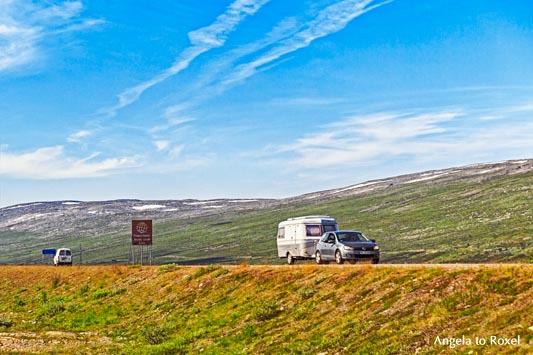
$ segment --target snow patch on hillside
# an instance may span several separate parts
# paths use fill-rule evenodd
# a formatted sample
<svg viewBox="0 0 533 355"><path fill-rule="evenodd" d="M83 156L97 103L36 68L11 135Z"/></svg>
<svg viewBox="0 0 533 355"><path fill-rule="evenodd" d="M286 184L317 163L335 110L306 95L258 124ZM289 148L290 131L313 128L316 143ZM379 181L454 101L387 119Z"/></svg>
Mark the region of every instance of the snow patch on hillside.
<svg viewBox="0 0 533 355"><path fill-rule="evenodd" d="M382 181L377 181L373 182L369 182L355 185L345 188L337 190L333 193L337 193L351 190L369 186L377 184L381 182Z"/></svg>
<svg viewBox="0 0 533 355"><path fill-rule="evenodd" d="M153 205L149 205L135 206L131 208L135 210L138 211L152 210L164 208L168 207L164 205L163 205L151 204Z"/></svg>
<svg viewBox="0 0 533 355"><path fill-rule="evenodd" d="M442 173L426 176L411 180L404 182L407 184L413 183L417 182L430 180L438 178L442 176L448 175L448 172L443 172L445 173ZM420 175L423 176L424 174ZM426 175L428 175L427 173Z"/></svg>

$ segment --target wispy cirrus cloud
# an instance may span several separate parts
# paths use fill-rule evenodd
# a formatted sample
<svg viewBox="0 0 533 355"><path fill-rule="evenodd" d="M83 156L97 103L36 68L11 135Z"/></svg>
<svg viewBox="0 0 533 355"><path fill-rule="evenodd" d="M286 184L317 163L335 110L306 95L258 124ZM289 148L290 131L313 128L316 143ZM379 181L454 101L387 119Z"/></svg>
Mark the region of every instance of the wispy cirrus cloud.
<svg viewBox="0 0 533 355"><path fill-rule="evenodd" d="M227 52L204 65L203 71L194 85L190 88L192 93L187 99L188 106L179 105L182 117L188 118L187 111L234 86L244 82L248 78L261 71L267 70L285 60L291 60L286 55L308 46L316 39L341 31L348 23L365 13L393 1L392 0L377 2L373 0L343 0L322 8L311 9L307 18L287 17L278 22L271 30L258 40L242 45ZM272 102L276 104L297 106L306 105L322 106L340 103L338 99L310 98L302 98L298 99ZM169 127L168 124L155 127L159 130ZM172 122L167 119L171 126ZM152 83L147 83L149 87Z"/></svg>
<svg viewBox="0 0 533 355"><path fill-rule="evenodd" d="M118 110L131 104L139 99L143 92L186 69L193 60L202 54L212 49L220 47L224 45L230 33L234 31L238 24L247 17L253 15L264 5L271 0L237 0L230 4L224 13L218 16L216 20L210 25L188 33L190 44L176 59L171 66L152 78L133 87L127 89L118 95L118 102L114 107L104 110L109 116L114 116Z"/></svg>
<svg viewBox="0 0 533 355"><path fill-rule="evenodd" d="M170 146L171 142L167 140L157 140L153 142L154 146L156 147L157 151L163 151L167 149Z"/></svg>
<svg viewBox="0 0 533 355"><path fill-rule="evenodd" d="M276 105L285 106L310 106L312 107L337 105L347 101L343 98L329 97L331 98L325 97L294 97L292 98L278 98L271 100L272 104Z"/></svg>
<svg viewBox="0 0 533 355"><path fill-rule="evenodd" d="M318 12L314 18L299 26L292 26L293 29L299 28L298 30L275 44L270 50L251 61L238 65L233 72L224 79L220 85L222 90L245 80L262 70L266 69L282 57L288 54L309 46L315 40L332 34L338 32L344 28L354 19L370 11L393 1L393 0L378 2L377 3L373 0L343 0L327 7Z"/></svg>
<svg viewBox="0 0 533 355"><path fill-rule="evenodd" d="M185 145L181 144L173 146L173 142L172 142L168 140L155 140L153 143L155 146L158 152L167 152L168 157L173 160L179 157L184 149L185 149Z"/></svg>
<svg viewBox="0 0 533 355"><path fill-rule="evenodd" d="M315 40L341 31L351 21L365 13L393 1L392 0L377 2L373 0L342 0L321 9L313 9L307 19L288 17L281 20L262 38L253 42L242 45L225 53L212 62L206 64L196 83L192 88L194 94L190 102L194 105L198 105L202 102L222 93L234 86L244 82L254 75L290 59L286 55L308 46ZM299 101L287 102L283 104L307 104L322 105L331 103L319 98L309 99L303 98Z"/></svg>
<svg viewBox="0 0 533 355"><path fill-rule="evenodd" d="M45 180L102 177L118 173L127 169L140 166L139 157L133 157L110 158L97 160L99 153L95 153L83 158L78 158L67 155L63 146L46 147L37 149L35 151L23 153L14 153L6 151L2 151L1 156L0 175L18 178L36 180Z"/></svg>
<svg viewBox="0 0 533 355"><path fill-rule="evenodd" d="M79 143L83 141L83 139L84 139L92 135L93 133L92 131L86 130L81 130L74 133L67 137L67 141L70 143Z"/></svg>
<svg viewBox="0 0 533 355"><path fill-rule="evenodd" d="M359 165L371 165L375 162L404 157L421 162L445 161L451 157L468 157L478 159L497 155L501 151L512 151L520 156L529 157L533 152L530 138L533 133L533 122L524 122L520 125L508 125L504 119L487 123L484 117L465 110L452 110L421 113L384 112L366 116L356 116L320 127L318 133L312 133L296 139L294 143L283 146L273 153L271 148L265 148L266 156L283 157L286 166L305 171L327 168L343 168ZM479 124L466 126L462 124L463 120L477 120Z"/></svg>
<svg viewBox="0 0 533 355"><path fill-rule="evenodd" d="M80 31L100 24L105 21L97 19L85 19L80 17L83 7L81 1L66 1L56 5L44 3L39 3L23 0L8 0L0 2L0 72L19 68L34 62L39 58L42 51L40 44L45 38L67 32Z"/></svg>
<svg viewBox="0 0 533 355"><path fill-rule="evenodd" d="M320 132L308 135L298 139L292 144L287 145L278 150L278 153L289 153L292 157L292 166L319 168L338 166L357 163L387 156L396 156L406 154L422 154L428 150L428 141L435 148L442 149L443 141L438 138L446 134L453 134L454 129L444 125L462 116L462 112L438 112L423 114L395 113L380 113L368 116L357 116L321 127ZM322 159L317 159L318 155Z"/></svg>

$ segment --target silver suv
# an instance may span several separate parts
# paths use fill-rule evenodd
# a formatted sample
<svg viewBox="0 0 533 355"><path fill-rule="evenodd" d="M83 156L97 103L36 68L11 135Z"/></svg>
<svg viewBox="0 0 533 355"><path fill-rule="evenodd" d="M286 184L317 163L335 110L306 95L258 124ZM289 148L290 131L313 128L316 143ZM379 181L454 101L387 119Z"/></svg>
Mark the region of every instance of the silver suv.
<svg viewBox="0 0 533 355"><path fill-rule="evenodd" d="M315 258L318 265L330 261L334 261L338 264L342 264L346 259L354 263L358 260L367 259L371 259L374 264L379 263L380 253L379 247L374 240L370 240L362 233L358 231L348 230L342 230L340 231L326 232L316 246Z"/></svg>

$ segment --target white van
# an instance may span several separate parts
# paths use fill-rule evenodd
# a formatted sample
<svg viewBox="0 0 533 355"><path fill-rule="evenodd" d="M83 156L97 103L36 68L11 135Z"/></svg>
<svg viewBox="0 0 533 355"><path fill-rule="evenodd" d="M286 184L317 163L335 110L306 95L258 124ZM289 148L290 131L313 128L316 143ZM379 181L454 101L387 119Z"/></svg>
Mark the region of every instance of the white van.
<svg viewBox="0 0 533 355"><path fill-rule="evenodd" d="M62 265L72 265L72 253L70 249L66 248L59 248L57 250L53 260L55 266Z"/></svg>
<svg viewBox="0 0 533 355"><path fill-rule="evenodd" d="M277 238L278 256L281 258L287 257L288 264L293 264L296 259L300 259L315 258L316 245L325 232L334 231L338 230L337 220L329 216L304 216L302 217L291 218L280 223L279 222Z"/></svg>

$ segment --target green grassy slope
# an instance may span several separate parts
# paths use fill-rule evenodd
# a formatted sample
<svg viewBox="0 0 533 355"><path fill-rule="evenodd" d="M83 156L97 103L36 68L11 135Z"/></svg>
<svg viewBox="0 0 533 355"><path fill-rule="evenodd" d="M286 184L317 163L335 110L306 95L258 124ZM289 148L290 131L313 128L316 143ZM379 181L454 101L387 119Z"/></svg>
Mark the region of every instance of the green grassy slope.
<svg viewBox="0 0 533 355"><path fill-rule="evenodd" d="M481 182L468 180L437 184L410 184L366 194L340 198L332 200L292 203L264 210L243 212L236 214L216 214L206 217L155 222L157 235L154 240L154 253L156 263L181 262L191 260L225 262L236 262L246 260L250 263L281 263L277 257L275 236L279 222L293 216L324 214L336 217L341 228L361 230L379 243L382 249L382 262L418 263L423 262L497 262L508 261L533 262L533 250L533 174L494 177ZM113 257L99 250L86 260L103 261ZM127 253L128 234L125 233L117 247L123 255ZM118 250L107 250L110 254Z"/></svg>
<svg viewBox="0 0 533 355"><path fill-rule="evenodd" d="M329 215L337 218L341 228L360 230L379 243L382 249L382 262L389 263L452 262L533 262L533 172L510 175L459 176L448 180L431 180L396 185L357 195L316 199L294 199L272 207L234 212L216 211L209 215L198 217L161 220L154 217L155 232L153 249L154 263L161 264L174 262L221 263L237 263L245 259L248 263L283 263L277 256L275 236L279 222L290 217L306 215ZM2 231L2 240L24 240L23 246L4 250L0 255L0 263L40 263L40 248L59 243L77 252L82 243L84 263L127 263L129 254L130 230L129 217L125 217L121 231L100 235L84 235L82 229L78 234L60 235L60 241L41 240L38 235L11 235L9 231Z"/></svg>
<svg viewBox="0 0 533 355"><path fill-rule="evenodd" d="M326 354L530 354L533 348L533 268L529 266L429 267L353 266L237 266L177 267L172 265L157 267L98 266L53 268L44 266L0 267L0 353L7 354ZM458 345L454 347L437 343L436 338L463 338L468 339L487 339L487 345ZM520 339L520 344L490 344L491 335L500 339Z"/></svg>

